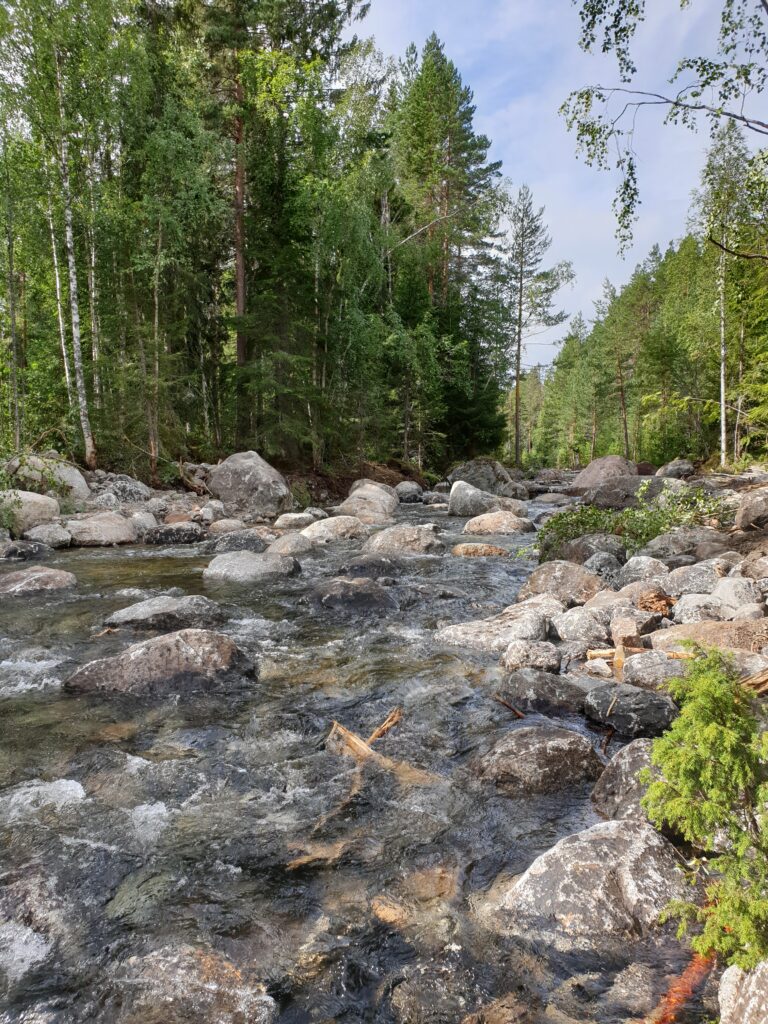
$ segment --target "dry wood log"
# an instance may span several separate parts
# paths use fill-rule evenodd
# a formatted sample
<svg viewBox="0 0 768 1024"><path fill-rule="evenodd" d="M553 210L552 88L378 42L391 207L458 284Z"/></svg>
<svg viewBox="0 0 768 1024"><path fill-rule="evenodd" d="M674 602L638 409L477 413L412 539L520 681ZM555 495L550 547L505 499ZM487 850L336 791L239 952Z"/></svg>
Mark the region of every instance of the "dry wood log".
<svg viewBox="0 0 768 1024"><path fill-rule="evenodd" d="M341 755L351 756L359 762L371 761L384 769L392 771L400 781L407 785L431 785L440 780L437 776L402 762L395 761L378 753L365 741L334 720L333 726L326 742L326 749Z"/></svg>
<svg viewBox="0 0 768 1024"><path fill-rule="evenodd" d="M587 660L593 660L598 659L613 660L616 654L616 648L608 649L596 649L587 651ZM658 651L654 653L664 653L669 660L692 660L696 658L698 654L691 652L665 651ZM630 655L648 653L653 649L647 648L630 648L624 647L623 651L625 655Z"/></svg>
<svg viewBox="0 0 768 1024"><path fill-rule="evenodd" d="M760 672L749 677L742 682L744 686L755 691L758 695L762 695L768 692L768 669Z"/></svg>

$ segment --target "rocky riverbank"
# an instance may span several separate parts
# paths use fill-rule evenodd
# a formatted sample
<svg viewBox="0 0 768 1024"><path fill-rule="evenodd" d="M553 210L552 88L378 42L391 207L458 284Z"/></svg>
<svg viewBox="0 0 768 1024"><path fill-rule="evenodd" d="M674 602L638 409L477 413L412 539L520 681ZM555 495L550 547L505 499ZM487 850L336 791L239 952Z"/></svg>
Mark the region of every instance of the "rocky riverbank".
<svg viewBox="0 0 768 1024"><path fill-rule="evenodd" d="M254 453L239 453L218 466L185 466L188 483L200 492L157 492L126 476L83 473L49 455L10 467L18 487L0 495L9 530L0 545L0 695L8 730L0 746L0 833L8 851L0 895L0 1022L220 1022L360 1020L530 1024L641 1021L653 1013L687 959L658 914L684 887L684 853L650 827L641 810L638 771L648 764L650 743L678 714L663 684L685 668L677 654L688 637L728 648L745 677L768 669L768 476L693 478L693 466L681 460L648 478L617 457L598 460L579 475L546 471L526 481L488 459L461 466L431 493L407 479L394 486L362 478L335 507L297 509L285 480ZM534 562L537 526L577 501L622 508L650 481L650 488L704 486L729 500L736 522L728 532L709 524L678 528L631 554L616 535L580 536L554 561ZM755 1024L766 1003L764 972L726 972L720 998L724 1024ZM700 1024L717 1013L717 972L695 991L679 1020Z"/></svg>

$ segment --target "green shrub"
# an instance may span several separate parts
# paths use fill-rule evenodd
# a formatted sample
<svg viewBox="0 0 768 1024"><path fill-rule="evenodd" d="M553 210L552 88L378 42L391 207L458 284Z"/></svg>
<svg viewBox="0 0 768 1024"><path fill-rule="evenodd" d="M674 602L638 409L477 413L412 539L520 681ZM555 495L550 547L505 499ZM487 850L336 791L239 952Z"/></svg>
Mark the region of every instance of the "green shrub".
<svg viewBox="0 0 768 1024"><path fill-rule="evenodd" d="M649 769L640 777L649 786L642 803L654 825L670 827L697 850L718 852L693 862L694 876L704 884L704 902L675 901L665 910L664 919L678 919L680 937L692 931L691 946L702 955L717 954L747 970L768 956L768 734L762 730L751 706L753 695L743 686L733 663L719 651L700 652L683 678L670 680L669 691L681 706L680 714L668 731L653 743L651 760L662 776L654 777Z"/></svg>
<svg viewBox="0 0 768 1024"><path fill-rule="evenodd" d="M628 508L617 511L589 505L577 505L557 513L542 528L536 537L542 561L559 557L563 546L566 542L591 533L620 534L629 554L634 553L656 537L676 527L698 525L712 519L722 523L728 520L729 512L725 501L697 489L674 490L666 488L654 498L647 498L648 484L643 484L637 493L638 504L636 508Z"/></svg>

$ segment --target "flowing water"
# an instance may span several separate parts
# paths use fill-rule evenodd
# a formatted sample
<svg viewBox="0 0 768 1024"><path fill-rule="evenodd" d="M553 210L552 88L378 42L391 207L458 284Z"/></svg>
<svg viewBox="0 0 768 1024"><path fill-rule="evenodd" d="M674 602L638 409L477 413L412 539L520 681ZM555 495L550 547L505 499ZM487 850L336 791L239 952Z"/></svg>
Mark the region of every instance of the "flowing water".
<svg viewBox="0 0 768 1024"><path fill-rule="evenodd" d="M510 727L514 716L491 698L500 681L497 659L435 644L438 626L493 614L512 602L532 563L524 557L506 559L404 558L392 584L402 610L371 617L344 616L305 600L313 585L346 571L359 546L348 542L302 557L302 575L238 593L206 589L201 573L210 558L197 548L60 551L50 563L78 575L76 592L0 604L0 960L7 982L0 989L0 1021L105 1022L115 1019L111 971L127 957L174 943L206 944L257 973L280 1005L280 1024L330 1021L455 1022L501 995L517 992L546 1004L550 992L579 978L611 977L628 965L579 962L487 934L470 910L499 874L516 875L560 838L596 822L587 787L576 786L556 796L505 796L473 774L472 762ZM61 681L78 664L116 652L148 634L125 629L105 633L103 620L116 609L167 592L204 593L232 607L226 632L260 664L260 679L238 693L164 697L77 697L61 692ZM334 721L367 738L396 706L403 720L374 745L389 762L361 763L325 748ZM406 521L439 523L449 544L457 541L464 523L419 505L398 513ZM583 1018L609 1024L629 1017L589 1011ZM603 736L574 721L598 746ZM668 951L670 973L682 962ZM685 1021L703 1020L694 1006Z"/></svg>

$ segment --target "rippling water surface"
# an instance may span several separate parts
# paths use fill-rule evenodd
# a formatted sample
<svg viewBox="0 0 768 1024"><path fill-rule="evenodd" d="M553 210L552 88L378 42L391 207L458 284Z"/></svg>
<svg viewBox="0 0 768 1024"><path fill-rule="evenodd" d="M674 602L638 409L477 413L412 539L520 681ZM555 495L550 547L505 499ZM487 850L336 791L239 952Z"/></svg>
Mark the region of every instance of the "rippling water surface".
<svg viewBox="0 0 768 1024"><path fill-rule="evenodd" d="M555 797L502 795L472 774L472 761L510 726L510 712L491 699L500 680L497 659L440 646L432 639L439 625L493 614L512 602L532 563L525 559L411 558L392 575L401 610L382 617L350 618L306 602L310 587L345 570L360 547L349 542L302 558L302 575L241 593L205 588L201 571L211 557L193 548L85 550L58 553L50 564L75 572L80 586L68 595L8 601L0 605L0 882L0 929L0 964L5 956L8 982L0 997L0 1021L23 1021L26 1007L47 1007L46 1022L111 1021L110 967L131 955L178 942L205 943L257 972L281 1007L280 1024L329 1021L456 1022L493 999L514 991L545 993L595 965L578 964L489 935L475 924L470 907L501 873L518 874L559 838L596 822L586 788L576 787ZM173 588L184 594L204 593L232 607L226 631L261 664L260 679L242 693L144 699L69 696L60 690L61 680L80 663L117 652L148 634L127 630L104 632L104 620L112 611ZM334 721L367 738L395 707L403 708L402 722L374 745L392 764L363 764L326 749L325 741ZM404 520L438 522L449 544L458 540L463 523L417 505L399 513Z"/></svg>

